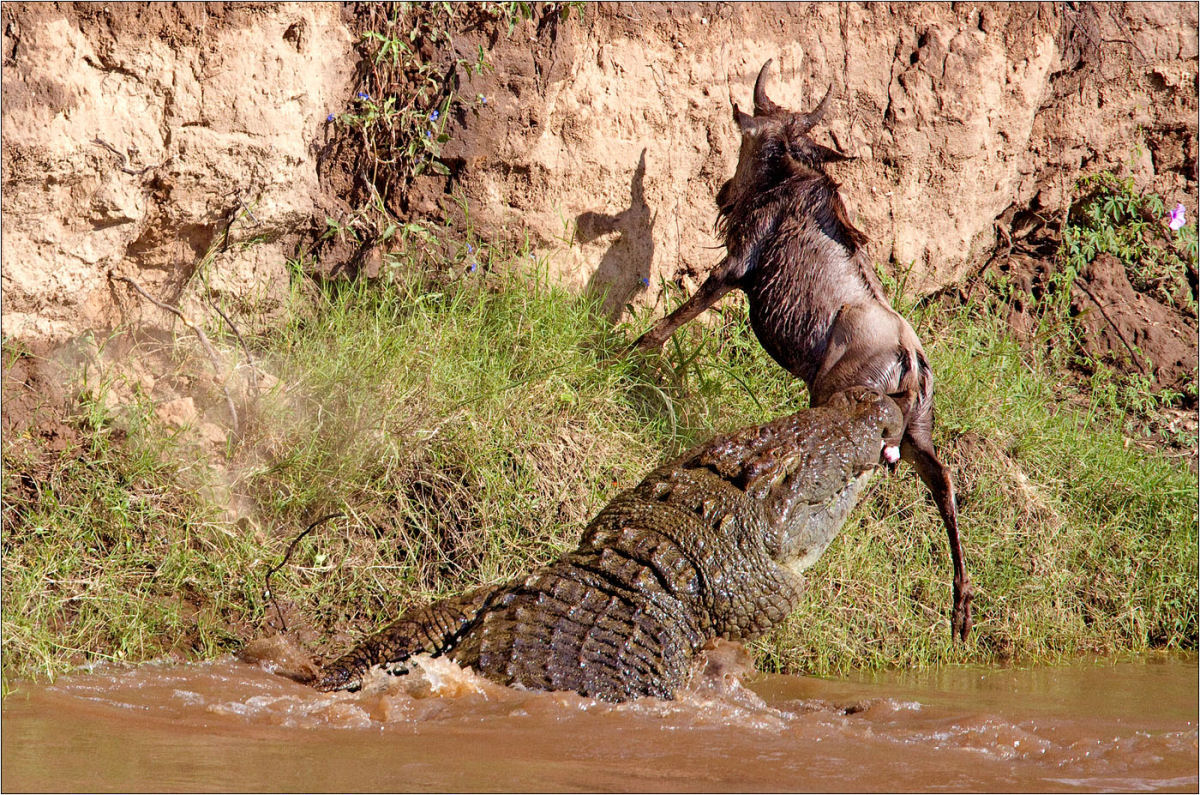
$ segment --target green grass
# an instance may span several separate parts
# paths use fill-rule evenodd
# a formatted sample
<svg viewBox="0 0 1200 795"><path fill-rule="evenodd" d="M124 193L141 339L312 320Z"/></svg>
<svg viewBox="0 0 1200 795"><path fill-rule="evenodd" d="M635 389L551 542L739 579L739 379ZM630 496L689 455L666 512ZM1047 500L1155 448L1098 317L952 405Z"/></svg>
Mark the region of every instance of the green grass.
<svg viewBox="0 0 1200 795"><path fill-rule="evenodd" d="M744 304L731 300L716 318L684 327L658 356L625 356L627 342L654 319L645 313L614 329L594 303L550 284L526 250L506 252L464 243L434 279L405 278L312 285L296 275L295 315L282 329L247 341L274 385L242 410L246 433L217 458L198 456L186 433L167 433L145 401L108 413L100 387L82 397L74 424L85 444L62 454L5 439L4 678L50 676L90 659L143 660L171 653L197 659L232 649L278 622L262 578L301 529L327 513L343 513L306 536L270 584L289 625L315 652L331 655L410 605L513 576L571 549L591 515L663 459L710 435L799 409L808 402L803 388L769 360L749 330ZM938 444L957 475L968 566L976 586L976 632L966 645L951 645L947 621L950 575L944 532L911 469L880 475L840 537L809 575L811 592L789 622L757 645L765 668L823 673L856 667L1052 659L1081 652L1197 647L1196 480L1186 466L1126 445L1110 408L1065 395L1054 377L1018 349L994 319L965 309L918 317L938 379Z"/></svg>
<svg viewBox="0 0 1200 795"><path fill-rule="evenodd" d="M952 661L1048 661L1086 652L1112 653L1156 648L1195 649L1197 640L1197 484L1187 465L1130 446L1105 406L1072 395L1005 335L1001 321L963 309L935 317L927 310L919 323L937 377L937 443L956 475L965 555L976 590L974 634L966 645L952 645L945 616L950 600L950 569L944 533L916 478L903 467L894 475L878 477L856 515L810 577L822 586L763 647L780 668L825 673L857 667L922 665Z"/></svg>
<svg viewBox="0 0 1200 795"><path fill-rule="evenodd" d="M175 447L159 431L146 427L151 414L145 404L130 406L121 430L91 395L82 397L79 413L69 420L80 430L81 445L58 454L42 452L33 437L4 439L3 631L5 687L11 676L47 676L92 659L141 660L179 649L209 655L232 642L250 607L235 587L237 556L229 553L244 543L218 522L216 510L183 484L182 464L174 461Z"/></svg>

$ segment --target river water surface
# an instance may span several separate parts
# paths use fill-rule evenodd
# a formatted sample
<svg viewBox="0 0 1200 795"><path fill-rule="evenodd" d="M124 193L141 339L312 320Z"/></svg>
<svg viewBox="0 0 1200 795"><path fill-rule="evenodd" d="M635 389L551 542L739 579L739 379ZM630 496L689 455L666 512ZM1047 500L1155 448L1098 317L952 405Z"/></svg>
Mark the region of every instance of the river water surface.
<svg viewBox="0 0 1200 795"><path fill-rule="evenodd" d="M423 673L401 678L381 677L356 694L324 694L234 660L93 671L62 678L53 685L18 685L3 704L2 769L3 791L398 791L453 791L1197 791L1197 658L1161 657L1143 661L1026 669L958 668L823 680L803 677L756 676L744 688L718 672L674 703L648 700L613 706L579 696L515 691L483 681L443 660L422 660Z"/></svg>

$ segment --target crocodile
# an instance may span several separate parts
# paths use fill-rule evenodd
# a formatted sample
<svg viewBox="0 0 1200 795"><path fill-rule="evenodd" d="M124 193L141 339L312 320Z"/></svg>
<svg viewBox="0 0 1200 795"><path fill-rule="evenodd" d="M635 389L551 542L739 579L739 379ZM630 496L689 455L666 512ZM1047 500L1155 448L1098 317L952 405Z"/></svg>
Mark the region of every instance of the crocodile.
<svg viewBox="0 0 1200 795"><path fill-rule="evenodd" d="M655 469L639 485L616 496L585 529L577 549L526 576L407 611L394 623L322 669L313 686L323 691L359 689L372 668L403 675L414 654L443 655L493 681L526 689L572 691L613 703L646 696L669 700L686 683L693 658L709 641L749 641L783 621L798 605L804 585L802 573L816 562L843 524L881 458L883 447L897 442L905 428L900 410L890 398L857 386L816 407L713 438Z"/></svg>

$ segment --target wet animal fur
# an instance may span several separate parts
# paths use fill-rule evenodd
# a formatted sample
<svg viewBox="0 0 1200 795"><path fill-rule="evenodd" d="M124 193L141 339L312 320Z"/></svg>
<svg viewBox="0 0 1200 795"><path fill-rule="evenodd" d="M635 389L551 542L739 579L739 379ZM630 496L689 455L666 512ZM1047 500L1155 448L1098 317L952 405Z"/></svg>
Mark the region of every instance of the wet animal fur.
<svg viewBox="0 0 1200 795"><path fill-rule="evenodd" d="M812 141L806 134L826 112L832 88L810 114L794 113L775 104L766 95L764 85L770 59L761 70L754 88L754 116L742 113L735 103L732 111L743 136L736 173L718 192L718 229L725 237L727 254L693 296L634 343L643 350L661 346L679 326L695 317L735 287L748 295L751 323L761 344L777 362L808 385L813 406L823 405L832 395L851 386L864 386L890 396L902 409L906 425L899 443L899 457L911 463L931 492L947 531L953 566L952 634L964 640L970 630L972 589L965 570L957 526L957 510L952 479L933 447L933 378L921 344L910 324L891 307L865 253L866 236L851 224L834 181L822 171L825 163L848 159L846 155Z"/></svg>

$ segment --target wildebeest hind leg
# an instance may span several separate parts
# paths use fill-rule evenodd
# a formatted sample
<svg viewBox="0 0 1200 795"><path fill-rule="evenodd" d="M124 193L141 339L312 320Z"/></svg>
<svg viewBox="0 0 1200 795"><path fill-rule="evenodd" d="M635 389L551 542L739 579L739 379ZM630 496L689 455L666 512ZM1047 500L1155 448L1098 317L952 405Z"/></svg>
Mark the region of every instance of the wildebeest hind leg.
<svg viewBox="0 0 1200 795"><path fill-rule="evenodd" d="M922 480L930 490L947 532L953 567L953 591L952 636L965 641L972 626L972 616L971 605L973 590L965 569L964 559L958 531L957 510L953 484L949 472L936 456L930 439L917 439L906 434L901 445L901 458L913 464Z"/></svg>

